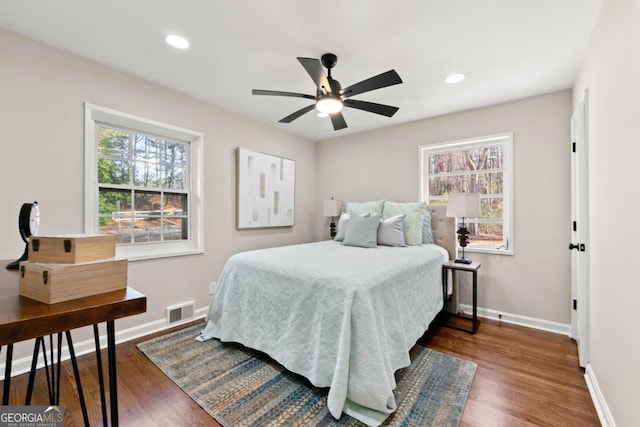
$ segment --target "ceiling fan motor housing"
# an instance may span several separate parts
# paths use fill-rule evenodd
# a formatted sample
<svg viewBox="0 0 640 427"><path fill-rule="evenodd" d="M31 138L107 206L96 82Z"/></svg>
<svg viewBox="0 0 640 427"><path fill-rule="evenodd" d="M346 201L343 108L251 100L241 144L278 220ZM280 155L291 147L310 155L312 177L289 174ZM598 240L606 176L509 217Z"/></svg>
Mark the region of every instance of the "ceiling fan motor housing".
<svg viewBox="0 0 640 427"><path fill-rule="evenodd" d="M322 55L321 60L322 65L329 70L331 70L337 63L337 56L331 53L327 53Z"/></svg>

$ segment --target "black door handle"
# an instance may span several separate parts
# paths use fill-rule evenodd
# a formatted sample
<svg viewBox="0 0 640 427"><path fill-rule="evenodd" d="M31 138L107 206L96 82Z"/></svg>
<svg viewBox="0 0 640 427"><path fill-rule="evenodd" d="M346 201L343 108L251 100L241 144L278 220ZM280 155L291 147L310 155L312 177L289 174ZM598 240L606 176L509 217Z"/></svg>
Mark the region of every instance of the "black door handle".
<svg viewBox="0 0 640 427"><path fill-rule="evenodd" d="M574 244L570 243L569 246L569 250L577 249L578 250L582 252L583 252L587 249L586 248L585 244Z"/></svg>

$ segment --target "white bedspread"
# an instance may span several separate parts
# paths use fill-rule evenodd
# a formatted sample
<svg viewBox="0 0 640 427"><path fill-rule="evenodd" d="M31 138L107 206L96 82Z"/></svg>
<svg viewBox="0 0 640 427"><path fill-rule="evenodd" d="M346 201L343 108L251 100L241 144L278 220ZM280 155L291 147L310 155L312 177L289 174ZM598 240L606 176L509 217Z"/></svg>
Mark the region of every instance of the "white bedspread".
<svg viewBox="0 0 640 427"><path fill-rule="evenodd" d="M317 387L330 387L327 404L332 415L337 418L344 412L370 425L379 425L396 407L393 391L395 387L394 371L410 365L409 351L443 306L441 264L449 257L444 249L435 245L399 248L382 246L372 249L345 246L333 241L312 243L239 253L230 258L222 271L202 335L202 339L217 338L223 341L239 343L267 354L291 371L302 375Z"/></svg>

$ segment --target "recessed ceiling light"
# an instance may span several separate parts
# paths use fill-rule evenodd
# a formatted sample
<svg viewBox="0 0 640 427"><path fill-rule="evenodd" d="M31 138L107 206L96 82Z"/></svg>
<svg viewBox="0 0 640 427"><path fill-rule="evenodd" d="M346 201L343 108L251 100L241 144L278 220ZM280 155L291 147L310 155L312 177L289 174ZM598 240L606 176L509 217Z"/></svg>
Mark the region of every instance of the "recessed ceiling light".
<svg viewBox="0 0 640 427"><path fill-rule="evenodd" d="M453 73L449 75L443 80L447 83L452 84L459 83L460 82L466 78L465 74L461 73Z"/></svg>
<svg viewBox="0 0 640 427"><path fill-rule="evenodd" d="M190 46L189 41L185 38L181 36L173 34L166 36L165 41L170 45L176 48L181 49L186 49Z"/></svg>

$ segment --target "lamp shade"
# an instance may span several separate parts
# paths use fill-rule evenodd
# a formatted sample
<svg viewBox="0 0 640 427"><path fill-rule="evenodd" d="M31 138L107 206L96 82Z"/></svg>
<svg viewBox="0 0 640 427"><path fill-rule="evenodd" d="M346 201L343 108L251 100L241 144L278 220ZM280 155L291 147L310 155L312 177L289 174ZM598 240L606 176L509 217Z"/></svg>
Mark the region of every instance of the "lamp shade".
<svg viewBox="0 0 640 427"><path fill-rule="evenodd" d="M457 194L449 194L448 198L446 214L447 217L457 217L476 218L480 216L480 201L479 194L463 193L459 193Z"/></svg>
<svg viewBox="0 0 640 427"><path fill-rule="evenodd" d="M325 200L323 204L323 216L328 217L334 217L339 215L339 206L337 201L333 199L329 200Z"/></svg>

